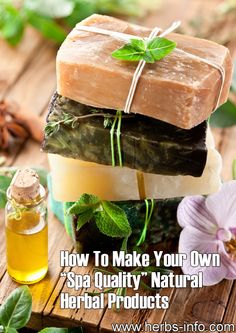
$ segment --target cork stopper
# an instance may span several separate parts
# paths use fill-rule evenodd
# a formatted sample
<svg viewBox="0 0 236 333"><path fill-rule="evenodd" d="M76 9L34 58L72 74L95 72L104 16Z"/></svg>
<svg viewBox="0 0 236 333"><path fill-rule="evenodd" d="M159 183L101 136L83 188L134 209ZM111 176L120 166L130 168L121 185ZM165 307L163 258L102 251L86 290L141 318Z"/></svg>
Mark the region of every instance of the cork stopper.
<svg viewBox="0 0 236 333"><path fill-rule="evenodd" d="M35 200L40 194L40 184L39 177L35 171L29 168L25 168L17 171L15 175L12 180L10 187L10 194L11 196L15 201L20 203L25 202L29 202Z"/></svg>

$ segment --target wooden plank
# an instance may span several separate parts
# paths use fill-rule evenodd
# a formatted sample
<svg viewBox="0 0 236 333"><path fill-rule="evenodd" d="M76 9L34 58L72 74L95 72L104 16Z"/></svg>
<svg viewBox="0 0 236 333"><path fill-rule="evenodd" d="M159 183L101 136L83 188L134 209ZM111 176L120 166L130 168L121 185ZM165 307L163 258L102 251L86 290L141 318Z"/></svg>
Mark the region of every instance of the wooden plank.
<svg viewBox="0 0 236 333"><path fill-rule="evenodd" d="M37 143L31 140L27 140L25 143L23 148L21 152L14 162L14 166L18 167L31 167L33 166L44 167L48 170L49 169L48 165L47 154L41 152L40 149L40 145Z"/></svg>
<svg viewBox="0 0 236 333"><path fill-rule="evenodd" d="M145 321L150 324L162 323L164 319L166 312L167 311L162 309L160 310L155 309L155 310L148 311L142 319L142 323L143 325ZM174 295L174 288L167 288L169 289L162 290L160 293L161 297L162 296L164 295L169 297L169 299L170 303Z"/></svg>
<svg viewBox="0 0 236 333"><path fill-rule="evenodd" d="M227 305L227 306L223 320L223 323L226 324L234 324L236 330L236 301L235 303L236 295L236 282L234 282L233 287L231 291L230 299Z"/></svg>
<svg viewBox="0 0 236 333"><path fill-rule="evenodd" d="M44 322L45 326L57 325L64 327L69 324L72 326L79 326L81 325L88 330L89 333L98 332L98 326L104 313L105 309L93 310L87 310L82 306L81 308L73 310L74 309L60 309L60 295L62 292L67 293L67 292L71 295L83 295L85 289L83 288L75 292L67 287L65 283L65 278L61 278L58 283L45 308L44 313ZM75 274L79 274L83 275L87 274L93 277L93 263L91 260L88 267L76 267L71 269ZM90 292L94 291L93 287L86 289L86 292L90 291ZM68 269L64 269L64 272L68 272Z"/></svg>
<svg viewBox="0 0 236 333"><path fill-rule="evenodd" d="M6 98L16 101L22 108L29 112L40 115L47 105L50 98L55 90L56 75L55 70L55 66L56 48L52 43L48 42L44 42L43 46L38 49L27 69L21 76L17 82L6 94Z"/></svg>
<svg viewBox="0 0 236 333"><path fill-rule="evenodd" d="M34 56L26 71L21 76L15 85L7 91L6 97L17 102L23 108L29 112L32 112L39 115L43 112L48 104L52 94L55 89L55 47L50 43L46 42L45 45L38 49L37 55ZM20 144L16 142L11 148L6 156L7 158L5 165L12 165L19 152L24 149L24 143Z"/></svg>
<svg viewBox="0 0 236 333"><path fill-rule="evenodd" d="M150 312L146 310L141 310L125 309L121 308L120 311L114 311L113 309L109 309L107 308L100 325L100 332L112 332L112 328L111 324L130 324L134 323L135 324L139 324L141 318L145 317L145 315ZM135 294L136 293L132 290L127 290L127 295L131 296ZM148 292L139 290L139 293L143 295L148 295Z"/></svg>
<svg viewBox="0 0 236 333"><path fill-rule="evenodd" d="M24 69L27 67L31 60L34 55L38 50L39 47L42 42L42 39L38 32L37 33L34 29L28 28L22 41L17 47L12 47L8 45L4 40L0 40L0 48L1 52L0 61L0 99L4 98L5 93L9 88L19 77Z"/></svg>
<svg viewBox="0 0 236 333"><path fill-rule="evenodd" d="M222 321L229 297L231 288L233 282L225 280L217 285L209 287L205 287L200 289L185 288L187 289L176 289L175 294L172 300L169 308L165 316L164 321L168 323L176 323L181 325L185 322L189 323L193 323L197 321L207 326L208 328L210 323L218 322L217 323Z"/></svg>

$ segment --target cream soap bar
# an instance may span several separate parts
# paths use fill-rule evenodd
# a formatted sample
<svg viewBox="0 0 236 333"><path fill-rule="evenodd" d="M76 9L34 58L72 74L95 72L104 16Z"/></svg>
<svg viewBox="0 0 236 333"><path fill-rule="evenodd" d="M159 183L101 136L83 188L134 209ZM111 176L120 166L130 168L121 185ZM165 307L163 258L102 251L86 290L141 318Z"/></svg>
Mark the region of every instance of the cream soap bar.
<svg viewBox="0 0 236 333"><path fill-rule="evenodd" d="M80 25L95 27L145 37L150 34L150 29L128 23L108 16L92 15L77 25L67 37L57 54L57 90L60 95L84 104L96 107L103 108L124 110L124 108L131 82L137 63L117 60L110 56L112 52L125 43L117 40L112 37L91 32L78 31ZM199 124L208 118L217 104L222 82L222 76L219 70L211 65L207 64L180 51L175 50L163 59L153 64L146 64L144 71L138 85L132 106L131 112L141 114L164 121L181 128L189 129ZM225 71L225 78L219 104L223 104L227 99L232 73L232 61L228 49L211 41L201 39L173 33L166 36L177 43L177 48L214 63L223 67Z"/></svg>
<svg viewBox="0 0 236 333"><path fill-rule="evenodd" d="M84 193L94 194L105 200L117 201L136 200L144 199L140 197L139 186L137 178L137 171L133 169L107 166L82 161L64 157L53 154L48 154L51 169L53 194L55 199L59 201L77 201L80 196ZM221 180L220 175L222 162L219 153L213 148L209 148L206 166L201 177L183 176L172 176L158 175L143 173L144 186L147 198L162 199L192 195L202 194L206 195L218 191L221 185Z"/></svg>

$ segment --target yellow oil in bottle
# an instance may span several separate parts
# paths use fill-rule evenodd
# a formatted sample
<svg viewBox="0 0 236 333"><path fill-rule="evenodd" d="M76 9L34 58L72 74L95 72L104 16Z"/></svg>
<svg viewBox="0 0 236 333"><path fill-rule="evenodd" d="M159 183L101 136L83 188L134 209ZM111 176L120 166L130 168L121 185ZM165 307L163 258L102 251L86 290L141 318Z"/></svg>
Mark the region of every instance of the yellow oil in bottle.
<svg viewBox="0 0 236 333"><path fill-rule="evenodd" d="M48 268L48 227L45 218L43 218L39 212L33 209L25 210L12 213L6 216L7 221L6 226L7 264L7 270L12 279L20 283L25 283L29 284L34 283L42 279L46 275Z"/></svg>

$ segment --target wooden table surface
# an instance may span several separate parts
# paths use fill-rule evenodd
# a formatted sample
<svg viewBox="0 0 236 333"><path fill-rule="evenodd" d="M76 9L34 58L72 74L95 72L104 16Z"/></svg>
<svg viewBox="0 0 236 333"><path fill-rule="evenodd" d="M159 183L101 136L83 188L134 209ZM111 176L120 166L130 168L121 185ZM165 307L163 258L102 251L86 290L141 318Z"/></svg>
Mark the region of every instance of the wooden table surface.
<svg viewBox="0 0 236 333"><path fill-rule="evenodd" d="M170 297L170 306L168 310L122 310L118 313L108 309L98 310L85 310L81 308L77 310L60 310L59 297L61 291L66 292L65 279L60 277L62 269L59 264L59 250L73 251L73 244L71 240L66 234L64 228L51 213L49 219L49 273L44 280L30 287L33 298L33 311L29 326L37 330L43 327L54 326L70 327L84 325L84 332L111 332L111 323L142 323L146 320L150 323L160 323L165 321L171 323L179 323L200 321L207 325L213 322L232 323L236 324L235 298L236 294L236 283L232 281L224 281L215 286L194 290L190 288L184 289L171 289L161 292ZM44 40L33 30L28 29L25 38L18 48L11 48L4 42L0 40L0 98L9 98L15 100L28 110L45 117L49 100L55 89L55 59L56 49L51 43ZM144 24L151 26L158 25L165 27L170 22L177 18L186 21L197 12L205 13L205 6L213 8L218 1L182 0L167 0L159 11L153 13L144 20ZM7 165L26 166L31 166L35 165L48 167L46 155L40 152L39 145L30 140L19 146L15 147L7 159ZM236 155L236 127L227 129L214 131L217 147L223 158L223 178L227 180L231 179L231 164ZM0 235L0 302L18 285L11 280L6 272L5 257L4 230L3 212L1 212ZM80 268L80 273L92 273L92 265L86 268Z"/></svg>

